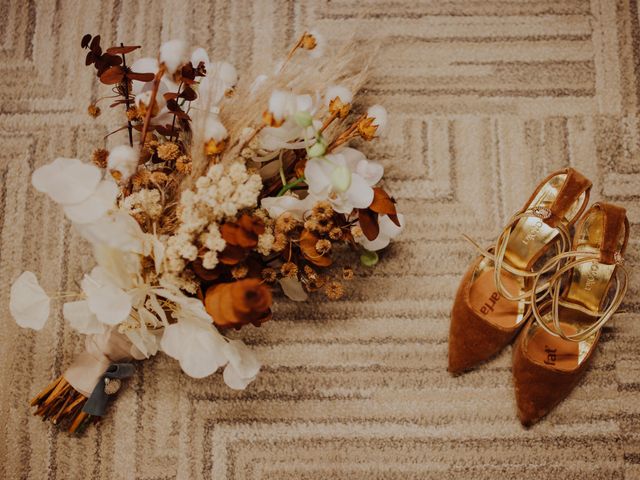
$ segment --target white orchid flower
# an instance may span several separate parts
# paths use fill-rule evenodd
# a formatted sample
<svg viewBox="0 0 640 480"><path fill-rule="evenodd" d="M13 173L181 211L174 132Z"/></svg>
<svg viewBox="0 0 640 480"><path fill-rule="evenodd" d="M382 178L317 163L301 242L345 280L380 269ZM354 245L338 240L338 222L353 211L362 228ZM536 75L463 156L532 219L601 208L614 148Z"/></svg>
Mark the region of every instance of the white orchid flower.
<svg viewBox="0 0 640 480"><path fill-rule="evenodd" d="M228 340L224 346L223 352L228 361L223 373L223 378L226 384L232 389L241 390L246 388L256 377L260 369L261 365L252 350L247 347L241 340Z"/></svg>
<svg viewBox="0 0 640 480"><path fill-rule="evenodd" d="M373 240L368 240L363 234L355 238L356 242L360 243L364 248L370 251L375 251L380 250L388 246L391 240L395 238L403 231L405 224L404 214L397 214L400 225L399 227L390 219L388 215L381 215L378 217L379 233L377 237Z"/></svg>
<svg viewBox="0 0 640 480"><path fill-rule="evenodd" d="M50 312L50 298L39 284L37 278L33 272L25 271L16 279L12 285L10 295L9 309L17 324L24 328L30 328L36 330L41 330L46 322Z"/></svg>
<svg viewBox="0 0 640 480"><path fill-rule="evenodd" d="M302 148L312 144L313 139L298 141L305 138L305 132L313 120L312 117L316 110L313 98L309 95L297 95L291 92L276 90L271 94L267 110L273 119L273 126L264 127L257 138L261 148L270 151L284 149ZM298 122L303 116L306 122Z"/></svg>
<svg viewBox="0 0 640 480"><path fill-rule="evenodd" d="M308 185L310 194L318 200L328 199L336 212L348 214L352 212L354 208L367 208L373 200L374 195L373 186L381 179L383 172L382 164L368 160L361 152L351 148L345 148L336 153L327 155L322 158L316 158L308 160L305 169L305 178Z"/></svg>

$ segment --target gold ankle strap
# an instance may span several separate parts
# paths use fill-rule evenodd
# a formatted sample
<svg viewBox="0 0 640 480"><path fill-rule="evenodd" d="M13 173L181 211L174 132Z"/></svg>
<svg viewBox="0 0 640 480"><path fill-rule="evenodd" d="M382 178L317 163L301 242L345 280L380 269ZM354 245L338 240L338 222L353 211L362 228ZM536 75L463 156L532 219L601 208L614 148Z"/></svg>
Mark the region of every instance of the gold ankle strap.
<svg viewBox="0 0 640 480"><path fill-rule="evenodd" d="M558 336L569 341L579 342L585 340L602 328L618 309L626 293L628 285L628 273L620 257L614 270L616 277L616 290L610 305L603 311L595 312L574 303L565 301L561 297L562 276L578 265L600 261L600 252L574 251L560 253L550 260L541 268L541 273L548 264L556 266L570 258L574 258L560 267L545 283L549 288L539 297L531 293L531 311L539 326L551 335ZM585 329L573 335L567 335L560 326L559 309L560 305L571 308L597 318L595 322ZM552 327L542 319L541 309L551 305L551 311ZM532 290L534 292L542 275L537 275L534 279ZM551 298L543 302L541 307L537 305L544 300L547 295Z"/></svg>
<svg viewBox="0 0 640 480"><path fill-rule="evenodd" d="M534 297L546 290L548 284L537 285L517 295L513 295L504 287L501 276L502 270L523 278L538 278L542 275L560 267L558 263L547 262L539 271L530 271L517 268L505 262L505 256L510 236L514 226L520 219L528 217L535 217L543 219L549 218L550 214L549 210L543 207L535 207L518 213L511 217L506 226L498 237L495 245L489 249L485 249L467 235L462 236L473 245L481 255L493 261L494 265L494 282L499 294L510 301L521 301L525 303L531 303L530 297ZM560 242L556 242L556 248L559 253L566 251L571 243L569 232L565 222L553 226L559 233Z"/></svg>

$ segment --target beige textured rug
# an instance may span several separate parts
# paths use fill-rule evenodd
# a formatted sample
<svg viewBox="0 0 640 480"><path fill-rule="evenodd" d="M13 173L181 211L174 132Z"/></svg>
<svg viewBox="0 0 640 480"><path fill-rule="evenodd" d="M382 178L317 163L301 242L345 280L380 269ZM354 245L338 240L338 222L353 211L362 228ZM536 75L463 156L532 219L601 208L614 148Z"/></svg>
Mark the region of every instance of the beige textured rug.
<svg viewBox="0 0 640 480"><path fill-rule="evenodd" d="M0 4L0 293L0 478L69 479L367 479L588 479L640 479L640 228L640 25L637 0L387 0L224 1L4 0ZM79 44L82 33L101 33L106 42L142 43L151 53L165 40L180 36L234 62L240 71L278 59L305 27L319 28L334 43L354 32L362 49L378 38L383 44L363 100L387 105L393 124L391 134L375 148L410 226L373 272L360 271L349 300L303 307L279 299L275 321L243 332L266 364L258 380L242 393L229 391L218 376L197 382L182 374L177 364L162 355L142 365L99 425L78 439L30 416L27 401L70 363L81 340L64 324L58 310L41 333L20 330L9 316L7 302L10 283L23 269L35 270L48 291L70 289L92 259L55 205L30 187L30 172L57 156L86 157L114 123L109 114L92 121L85 113L87 104L100 93L90 70L84 67ZM516 419L510 372L510 348L486 366L457 379L445 372L449 308L457 283L473 253L459 235L465 231L488 243L545 173L571 164L594 180L594 197L626 205L633 227L628 262L634 274L624 308L606 328L594 366L578 389L549 418L531 430L522 429Z"/></svg>

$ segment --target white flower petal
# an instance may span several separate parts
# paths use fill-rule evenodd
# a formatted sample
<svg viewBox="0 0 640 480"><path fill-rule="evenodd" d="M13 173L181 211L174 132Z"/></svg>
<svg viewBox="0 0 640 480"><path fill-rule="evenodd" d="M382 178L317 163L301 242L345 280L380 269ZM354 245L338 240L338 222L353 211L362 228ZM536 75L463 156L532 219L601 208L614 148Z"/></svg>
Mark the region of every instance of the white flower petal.
<svg viewBox="0 0 640 480"><path fill-rule="evenodd" d="M80 203L93 194L99 183L102 176L101 170L94 165L82 163L79 159L58 158L51 163L35 170L32 176L32 184L39 191L48 195L56 202L64 205Z"/></svg>
<svg viewBox="0 0 640 480"><path fill-rule="evenodd" d="M361 177L366 181L368 185L373 186L378 183L381 179L383 175L384 171L384 167L378 162L371 161L364 159L358 162L355 170L357 174Z"/></svg>
<svg viewBox="0 0 640 480"><path fill-rule="evenodd" d="M241 340L229 340L225 343L223 351L226 357L229 362L243 378L251 378L256 376L260 369L261 365L254 352Z"/></svg>
<svg viewBox="0 0 640 480"><path fill-rule="evenodd" d="M385 235L392 239L399 235L403 231L405 224L405 220L404 215L399 213L397 215L399 222L401 226L399 227L386 215L380 217L379 220L380 232Z"/></svg>
<svg viewBox="0 0 640 480"><path fill-rule="evenodd" d="M375 251L380 250L388 246L390 242L390 238L386 235L382 233L378 233L380 234L372 241L368 240L364 235L357 238L357 242L361 244L365 248L370 251Z"/></svg>
<svg viewBox="0 0 640 480"><path fill-rule="evenodd" d="M302 200L290 195L284 195L280 197L266 197L261 200L261 207L267 210L271 218L276 219L285 212L289 212L298 220L302 220L304 213L311 208L310 202L312 198L306 197Z"/></svg>
<svg viewBox="0 0 640 480"><path fill-rule="evenodd" d="M162 350L168 355L178 360L184 372L194 378L202 378L210 375L227 362L224 352L225 340L211 325L203 326L187 320L180 320L175 324L166 327L160 343Z"/></svg>
<svg viewBox="0 0 640 480"><path fill-rule="evenodd" d="M227 361L222 352L224 340L217 341L213 333L209 330L199 329L200 331L189 336L189 342L186 349L182 353L180 360L180 364L183 371L188 375L194 378L203 378L212 374Z"/></svg>
<svg viewBox="0 0 640 480"><path fill-rule="evenodd" d="M328 195L331 185L331 174L332 168L330 164L321 159L311 159L307 161L305 168L305 179L309 187L309 191L315 195L324 196Z"/></svg>
<svg viewBox="0 0 640 480"><path fill-rule="evenodd" d="M99 334L104 333L105 327L90 310L87 301L83 300L84 301L78 301L65 303L63 307L63 315L66 321L68 321L71 327L82 334Z"/></svg>
<svg viewBox="0 0 640 480"><path fill-rule="evenodd" d="M81 282L81 286L86 295L89 309L92 313L96 315L99 321L108 325L116 325L122 322L129 316L132 306L130 295L113 283L108 274L99 266L93 269L90 275L85 275Z"/></svg>
<svg viewBox="0 0 640 480"><path fill-rule="evenodd" d="M365 180L359 175L353 173L350 187L346 193L347 197L354 208L365 208L372 204L374 196L373 190ZM344 214L349 212L340 212Z"/></svg>
<svg viewBox="0 0 640 480"><path fill-rule="evenodd" d="M49 315L50 309L50 298L39 284L37 278L33 272L25 271L15 280L11 287L9 309L17 324L24 328L31 328L35 330L42 329Z"/></svg>
<svg viewBox="0 0 640 480"><path fill-rule="evenodd" d="M296 95L296 112L311 112L313 109L313 100L311 95Z"/></svg>
<svg viewBox="0 0 640 480"><path fill-rule="evenodd" d="M237 389L244 389L249 383L255 379L260 369L261 365L259 361L252 350L239 340L229 340L224 347L224 353L229 362L225 368L223 375L224 381L230 388Z"/></svg>
<svg viewBox="0 0 640 480"><path fill-rule="evenodd" d="M308 294L304 289L300 281L294 278L285 277L279 280L279 282L285 295L291 300L300 302L308 299Z"/></svg>
<svg viewBox="0 0 640 480"><path fill-rule="evenodd" d="M357 167L358 163L362 160L366 160L366 156L358 150L350 147L346 147L339 150L335 155L340 155L343 157L345 164L352 172L356 172Z"/></svg>
<svg viewBox="0 0 640 480"><path fill-rule="evenodd" d="M165 327L161 340L160 345L161 350L174 359L179 360L185 347L185 339L183 338L182 327L181 323L175 323Z"/></svg>
<svg viewBox="0 0 640 480"><path fill-rule="evenodd" d="M111 180L103 180L99 184L94 193L82 202L77 204L64 206L64 211L67 217L73 222L82 224L94 222L103 216L115 205L115 201L118 194L118 186Z"/></svg>
<svg viewBox="0 0 640 480"><path fill-rule="evenodd" d="M85 239L95 244L103 244L120 250L143 254L146 251L144 239L144 235L138 223L129 214L119 211L102 217L94 223L76 225L77 229Z"/></svg>
<svg viewBox="0 0 640 480"><path fill-rule="evenodd" d="M226 366L223 372L223 379L226 385L230 388L237 390L244 390L255 378L255 376L247 378L242 376L234 366L230 363L226 365Z"/></svg>

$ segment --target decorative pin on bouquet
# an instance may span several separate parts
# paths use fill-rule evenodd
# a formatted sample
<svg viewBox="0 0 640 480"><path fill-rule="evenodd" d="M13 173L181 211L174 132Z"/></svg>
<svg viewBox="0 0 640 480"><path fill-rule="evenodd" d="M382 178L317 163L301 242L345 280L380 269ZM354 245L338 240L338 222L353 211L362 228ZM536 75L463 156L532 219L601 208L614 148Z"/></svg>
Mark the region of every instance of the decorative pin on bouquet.
<svg viewBox="0 0 640 480"><path fill-rule="evenodd" d="M405 219L396 210L395 202L380 184L384 167L348 145L354 139L369 141L385 133L388 113L378 104L359 114L353 114L353 96L363 81L366 68L357 49L347 48L333 56L319 55L325 47L318 33L305 33L271 75L261 75L246 84L239 84L235 68L226 62L212 62L202 47L190 52L183 41L173 40L162 44L158 58L141 58L129 63L129 56L140 47L121 45L102 51L99 36L84 35L81 44L87 51L85 64L93 66L101 83L112 86L111 107L124 109L123 125L118 129L125 143L93 152L91 163L61 157L33 172L32 185L60 205L81 236L92 244L96 266L80 279L80 292L47 295L32 272L21 273L11 288L10 311L19 325L40 330L49 316L51 300L64 298L63 315L71 327L86 336L86 351L32 401L36 414L57 423L67 421L72 432L103 416L109 398L133 372L132 361L148 358L161 350L178 361L185 374L201 379L223 368L223 379L230 388L243 389L257 376L261 363L241 340L227 338L225 331L249 324L259 326L271 318L272 291L280 289L294 301L306 301L310 292L319 292L332 301L345 295L345 283L354 277L353 264L336 265L339 251L352 252L358 262L370 267L378 261L377 252L402 231ZM92 117L101 114L96 102L88 108Z"/></svg>

